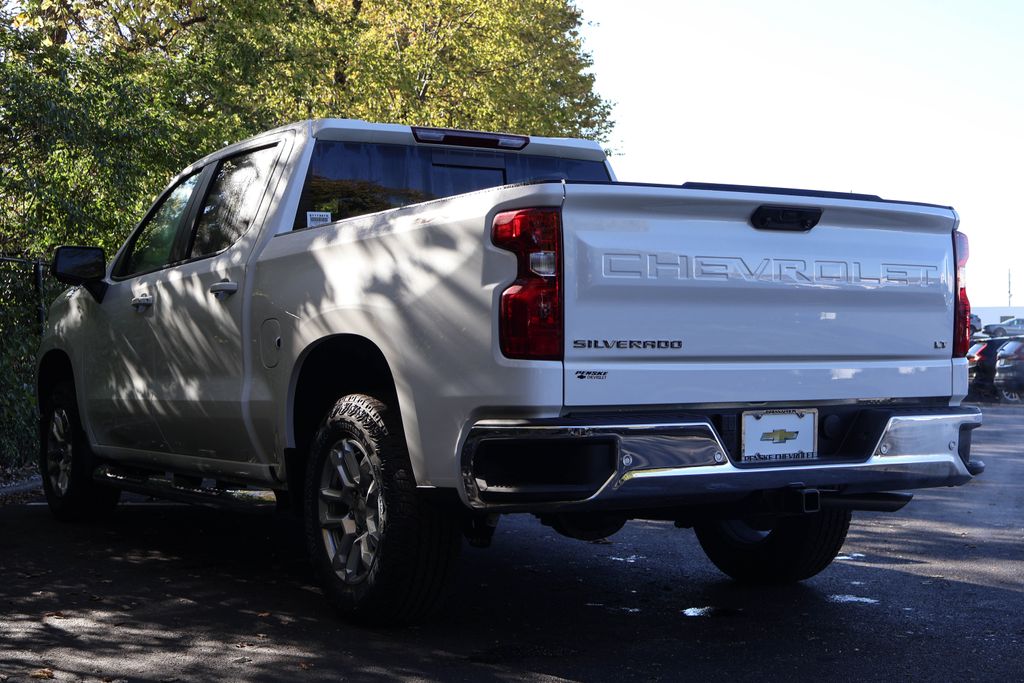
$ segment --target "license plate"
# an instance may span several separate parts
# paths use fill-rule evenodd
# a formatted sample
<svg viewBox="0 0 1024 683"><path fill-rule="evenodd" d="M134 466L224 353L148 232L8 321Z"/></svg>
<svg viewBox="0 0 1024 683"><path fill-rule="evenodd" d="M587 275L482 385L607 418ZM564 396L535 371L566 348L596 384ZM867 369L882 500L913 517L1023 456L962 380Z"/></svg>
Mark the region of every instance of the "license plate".
<svg viewBox="0 0 1024 683"><path fill-rule="evenodd" d="M743 463L764 463L809 460L817 459L817 412L814 408L804 410L772 410L744 412L742 416L741 449Z"/></svg>

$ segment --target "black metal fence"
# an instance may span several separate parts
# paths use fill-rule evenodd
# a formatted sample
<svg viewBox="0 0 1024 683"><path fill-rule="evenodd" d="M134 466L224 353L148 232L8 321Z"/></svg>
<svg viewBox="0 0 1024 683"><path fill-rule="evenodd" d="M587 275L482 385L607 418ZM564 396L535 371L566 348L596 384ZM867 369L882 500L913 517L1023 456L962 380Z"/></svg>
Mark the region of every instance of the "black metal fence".
<svg viewBox="0 0 1024 683"><path fill-rule="evenodd" d="M59 290L59 285L49 277L46 263L38 260L9 256L0 256L0 467L13 467L23 465L32 459L36 452L36 415L34 389L35 357L49 301Z"/></svg>

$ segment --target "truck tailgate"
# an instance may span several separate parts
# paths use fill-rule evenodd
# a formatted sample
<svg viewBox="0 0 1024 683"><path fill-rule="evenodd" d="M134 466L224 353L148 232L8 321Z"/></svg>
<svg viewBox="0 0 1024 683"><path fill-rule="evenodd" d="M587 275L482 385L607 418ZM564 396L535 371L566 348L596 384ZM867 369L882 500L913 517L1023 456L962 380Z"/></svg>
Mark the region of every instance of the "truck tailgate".
<svg viewBox="0 0 1024 683"><path fill-rule="evenodd" d="M569 183L563 209L565 284L565 406L637 405L820 401L951 395L955 267L951 235L958 218L950 208L830 197L785 195L626 184L594 185ZM763 205L822 209L820 221L809 231L760 230L752 227L750 216Z"/></svg>

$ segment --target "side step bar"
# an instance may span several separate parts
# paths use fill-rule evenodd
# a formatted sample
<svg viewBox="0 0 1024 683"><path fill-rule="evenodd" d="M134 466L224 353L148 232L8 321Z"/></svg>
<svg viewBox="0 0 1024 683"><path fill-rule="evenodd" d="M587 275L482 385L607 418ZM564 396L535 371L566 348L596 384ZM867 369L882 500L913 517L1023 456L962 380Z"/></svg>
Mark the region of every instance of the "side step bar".
<svg viewBox="0 0 1024 683"><path fill-rule="evenodd" d="M131 473L106 465L102 465L94 471L94 479L98 482L129 492L181 502L219 508L245 511L264 506L276 505L276 497L273 491L265 490L232 489L192 485L182 478L167 477L158 473L146 474Z"/></svg>

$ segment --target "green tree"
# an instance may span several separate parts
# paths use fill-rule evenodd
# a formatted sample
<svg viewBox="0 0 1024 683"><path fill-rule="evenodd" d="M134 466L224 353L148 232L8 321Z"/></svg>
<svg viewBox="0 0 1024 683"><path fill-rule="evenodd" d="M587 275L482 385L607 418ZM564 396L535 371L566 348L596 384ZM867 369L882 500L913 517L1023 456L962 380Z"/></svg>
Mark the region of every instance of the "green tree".
<svg viewBox="0 0 1024 683"><path fill-rule="evenodd" d="M578 31L582 15L568 0L252 0L242 3L225 0L31 0L0 5L0 159L0 251L45 254L60 242L91 242L115 249L153 196L177 169L221 145L290 121L311 117L337 116L415 124L474 128L606 139L610 129L610 105L597 95Z"/></svg>
<svg viewBox="0 0 1024 683"><path fill-rule="evenodd" d="M160 189L185 165L225 144L295 120L317 117L346 117L391 122L606 139L610 131L610 105L597 94L578 30L583 17L569 0L79 0L0 0L0 253L45 258L59 244L96 244L114 253ZM27 268L0 270L0 335L5 341L0 366L0 463L26 459L33 451L32 350L37 343L36 301Z"/></svg>
<svg viewBox="0 0 1024 683"><path fill-rule="evenodd" d="M356 117L425 125L516 131L544 135L591 137L603 141L610 132L610 106L594 92L593 76L585 71L592 65L577 31L582 19L578 9L563 0L388 0L362 4L361 29L355 36L355 47L343 73L346 110Z"/></svg>

